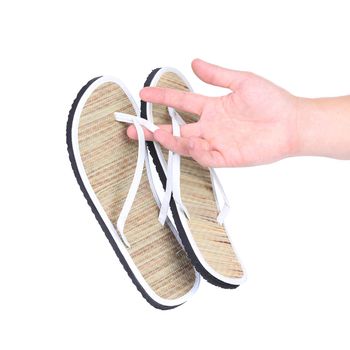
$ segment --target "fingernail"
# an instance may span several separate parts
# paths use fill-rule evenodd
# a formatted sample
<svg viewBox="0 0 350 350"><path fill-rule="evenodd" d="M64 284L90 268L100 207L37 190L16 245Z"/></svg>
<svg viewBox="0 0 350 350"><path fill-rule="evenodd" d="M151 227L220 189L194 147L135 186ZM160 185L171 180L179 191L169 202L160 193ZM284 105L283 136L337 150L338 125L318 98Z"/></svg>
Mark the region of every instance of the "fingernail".
<svg viewBox="0 0 350 350"><path fill-rule="evenodd" d="M139 95L142 100L143 97L145 88L144 88L140 90Z"/></svg>
<svg viewBox="0 0 350 350"><path fill-rule="evenodd" d="M135 138L133 131L134 126L133 128L133 126L129 126L127 129L127 136L132 139L136 139Z"/></svg>
<svg viewBox="0 0 350 350"><path fill-rule="evenodd" d="M141 89L139 95L141 98L145 98L147 95L147 90L149 90L149 87L145 87Z"/></svg>
<svg viewBox="0 0 350 350"><path fill-rule="evenodd" d="M199 58L196 58L191 62L196 63L194 62L201 63L205 62L205 61Z"/></svg>

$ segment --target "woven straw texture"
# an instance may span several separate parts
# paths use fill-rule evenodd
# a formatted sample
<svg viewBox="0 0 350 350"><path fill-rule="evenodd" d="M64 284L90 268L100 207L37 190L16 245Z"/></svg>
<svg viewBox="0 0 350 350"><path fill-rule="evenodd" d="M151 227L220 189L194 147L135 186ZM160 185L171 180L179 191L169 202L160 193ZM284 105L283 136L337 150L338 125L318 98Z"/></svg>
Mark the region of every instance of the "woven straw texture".
<svg viewBox="0 0 350 350"><path fill-rule="evenodd" d="M88 99L83 109L80 119L78 135L79 145L82 161L90 183L109 219L114 223L116 222L131 184L137 160L137 143L130 141L126 135L126 124L115 121L113 113L118 111L135 115L132 105L123 90L116 83L104 83L97 88ZM143 176L134 202L126 223L124 232L131 246L128 250L133 260L148 284L159 296L168 299L174 299L182 296L192 289L195 281L194 269L186 255L170 230L167 226L162 227L158 221L158 214L159 210L151 191L146 172L144 167Z"/></svg>
<svg viewBox="0 0 350 350"><path fill-rule="evenodd" d="M190 219L188 223L193 237L206 262L216 271L222 275L229 277L239 278L243 276L242 268L234 252L231 244L223 226L219 225L217 221L218 212L214 195L212 188L210 173L208 169L202 167L191 158L181 157L181 193L182 199L190 215ZM158 87L166 87L186 91L190 90L179 76L171 72L166 72L161 77L157 84ZM166 107L157 104L153 104L153 116L155 124L169 124L170 121ZM187 123L196 122L199 116L193 114L177 111ZM163 154L167 159L167 151L163 148Z"/></svg>

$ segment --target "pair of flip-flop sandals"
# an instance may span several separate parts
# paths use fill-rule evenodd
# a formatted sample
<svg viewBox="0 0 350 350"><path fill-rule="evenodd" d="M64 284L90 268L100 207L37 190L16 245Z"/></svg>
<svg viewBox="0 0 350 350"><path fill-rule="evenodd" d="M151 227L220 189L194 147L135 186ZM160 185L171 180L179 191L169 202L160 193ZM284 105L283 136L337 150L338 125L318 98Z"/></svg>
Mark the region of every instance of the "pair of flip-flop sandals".
<svg viewBox="0 0 350 350"><path fill-rule="evenodd" d="M194 294L199 285L200 275L212 284L225 288L234 288L241 284L246 277L231 243L224 221L229 209L228 201L214 169L203 168L190 158L182 158L177 154L165 150L157 142L145 141L143 128L154 132L159 124L172 124L173 134L179 137L182 124L198 121L198 116L161 105L141 101L141 112L124 84L114 78L102 76L91 80L81 89L72 106L67 126L67 141L70 160L76 177L90 207L130 278L147 301L156 308L169 309L183 304ZM144 86L167 87L185 91L192 91L188 82L180 72L172 68L163 68L152 71ZM138 142L128 140L126 129L131 123L136 127Z"/></svg>

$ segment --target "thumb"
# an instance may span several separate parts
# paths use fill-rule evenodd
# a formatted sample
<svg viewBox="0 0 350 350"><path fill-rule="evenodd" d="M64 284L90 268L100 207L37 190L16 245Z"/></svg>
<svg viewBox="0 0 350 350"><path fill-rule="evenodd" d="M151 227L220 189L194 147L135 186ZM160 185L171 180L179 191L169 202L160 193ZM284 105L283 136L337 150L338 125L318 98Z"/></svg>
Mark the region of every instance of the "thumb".
<svg viewBox="0 0 350 350"><path fill-rule="evenodd" d="M192 60L192 68L195 74L203 81L212 85L228 88L232 90L238 90L242 82L252 77L252 73L234 70L229 69L218 66L204 61L199 59Z"/></svg>

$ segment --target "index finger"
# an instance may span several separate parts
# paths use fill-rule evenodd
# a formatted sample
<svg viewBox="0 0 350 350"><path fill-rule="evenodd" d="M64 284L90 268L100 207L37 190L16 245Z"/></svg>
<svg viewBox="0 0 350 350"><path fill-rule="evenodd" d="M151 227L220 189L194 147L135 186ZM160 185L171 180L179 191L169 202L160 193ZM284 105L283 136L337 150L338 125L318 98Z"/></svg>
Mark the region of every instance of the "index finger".
<svg viewBox="0 0 350 350"><path fill-rule="evenodd" d="M201 115L204 105L208 98L204 96L190 92L184 91L169 88L149 87L145 87L140 92L140 96L142 100L149 102L156 103L177 109L182 111L196 114Z"/></svg>

